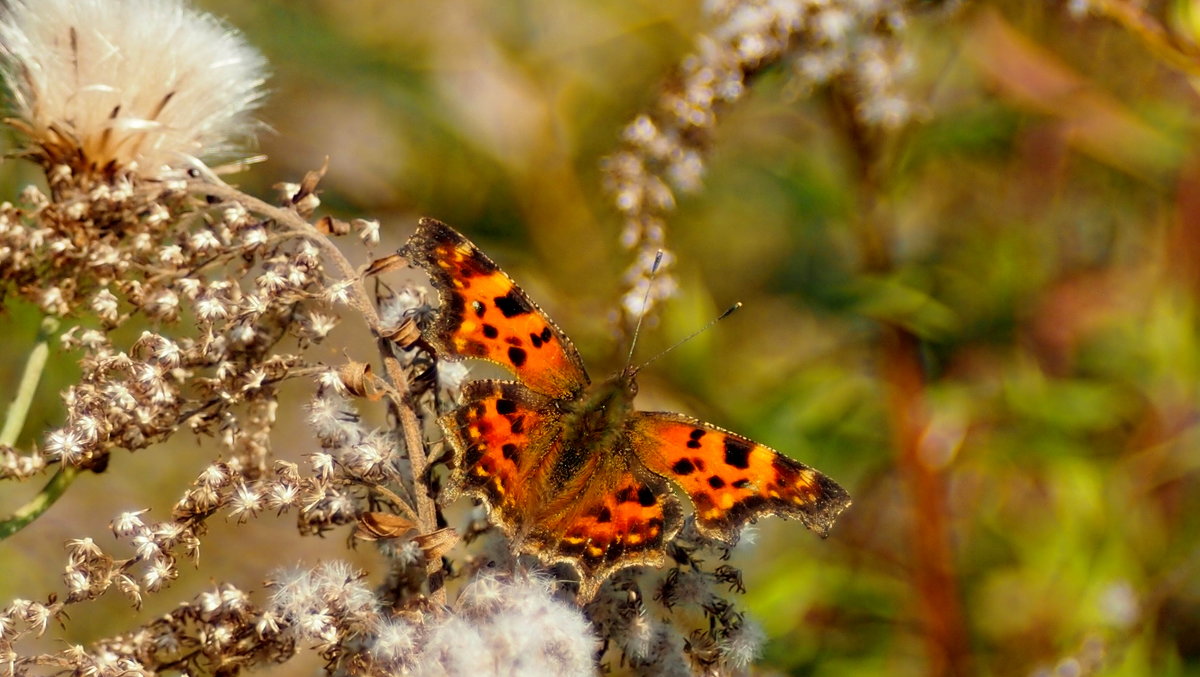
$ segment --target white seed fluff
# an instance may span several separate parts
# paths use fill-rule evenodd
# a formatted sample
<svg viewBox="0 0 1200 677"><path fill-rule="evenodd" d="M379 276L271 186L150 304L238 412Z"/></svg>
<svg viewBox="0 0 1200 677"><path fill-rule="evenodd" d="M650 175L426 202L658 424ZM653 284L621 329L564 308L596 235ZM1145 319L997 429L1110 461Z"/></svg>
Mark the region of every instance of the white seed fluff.
<svg viewBox="0 0 1200 677"><path fill-rule="evenodd" d="M254 131L256 125L249 113L262 102L266 60L235 31L211 16L192 9L182 0L11 0L0 11L0 68L13 98L8 105L47 160L69 164L78 169L97 171L107 168L129 168L145 175L157 175L188 157L226 154Z"/></svg>

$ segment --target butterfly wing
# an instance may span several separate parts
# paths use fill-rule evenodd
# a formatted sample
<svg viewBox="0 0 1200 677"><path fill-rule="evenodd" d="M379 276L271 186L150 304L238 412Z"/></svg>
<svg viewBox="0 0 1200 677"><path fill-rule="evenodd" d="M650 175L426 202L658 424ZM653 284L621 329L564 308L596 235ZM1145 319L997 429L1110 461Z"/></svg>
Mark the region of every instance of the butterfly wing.
<svg viewBox="0 0 1200 677"><path fill-rule="evenodd" d="M510 535L527 520L529 507L538 502L535 494L538 490L531 478L532 473L552 450L553 441L559 436L560 418L545 397L517 383L492 380L471 381L463 389L463 405L438 420L454 452L454 473L451 480L450 495L465 493L484 500L490 505L492 518Z"/></svg>
<svg viewBox="0 0 1200 677"><path fill-rule="evenodd" d="M660 566L665 560L665 543L676 535L682 523L682 514L678 501L663 479L639 468L632 467L593 474L587 487L564 509L538 521L538 526L529 536L529 550L552 562L568 562L576 568L581 578L579 596L582 601L590 600L608 577L617 570L636 565Z"/></svg>
<svg viewBox="0 0 1200 677"><path fill-rule="evenodd" d="M775 515L796 518L824 537L838 516L851 502L845 490L827 476L776 451L736 434L680 414L664 412L633 412L627 426L631 446L641 462L650 470L677 483L691 499L695 509L697 524L703 533L729 543L735 542L740 526L760 516Z"/></svg>
<svg viewBox="0 0 1200 677"><path fill-rule="evenodd" d="M640 564L662 564L665 544L681 526L681 509L665 480L637 466L629 455L600 450L586 455L586 463L566 479L555 475L556 460L562 455L563 417L547 398L515 382L485 380L468 383L464 390L464 405L439 420L454 451L455 469L451 484L451 494L465 493L487 501L492 519L512 538L517 549L551 562L570 562L581 574L581 598L590 599L604 580L617 569Z"/></svg>
<svg viewBox="0 0 1200 677"><path fill-rule="evenodd" d="M506 274L471 242L448 226L432 219L422 219L415 233L399 253L427 270L440 298L440 307L434 322L422 334L443 358L473 357L492 361L509 369L529 388L546 396L558 398L570 397L581 391L589 381L581 359L570 341Z"/></svg>

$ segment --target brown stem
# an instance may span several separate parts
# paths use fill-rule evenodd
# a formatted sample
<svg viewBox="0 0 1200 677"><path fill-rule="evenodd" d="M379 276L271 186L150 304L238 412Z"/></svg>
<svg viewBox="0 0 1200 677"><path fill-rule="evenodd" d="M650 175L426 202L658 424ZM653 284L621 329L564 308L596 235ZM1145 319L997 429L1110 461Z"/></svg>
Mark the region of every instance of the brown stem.
<svg viewBox="0 0 1200 677"><path fill-rule="evenodd" d="M949 536L948 511L944 474L921 456L920 440L929 422L924 401L924 386L918 340L912 333L894 326L884 326L881 338L882 370L887 389L889 418L900 472L909 489L911 505L912 578L917 593L930 662L927 675L953 677L970 675L970 649L960 602Z"/></svg>
<svg viewBox="0 0 1200 677"><path fill-rule="evenodd" d="M928 674L934 677L958 677L970 674L970 647L961 607L950 542L945 477L941 469L933 466L921 457L920 441L929 421L924 395L925 385L918 338L908 330L882 319L880 341L881 375L887 391L887 407L897 466L910 494L912 580L922 621L929 659ZM895 268L889 245L893 229L886 206L879 196L883 194L880 167L882 154L879 135L857 119L854 96L840 86L831 91L831 114L843 133L857 167L860 221L856 233L865 274L886 275Z"/></svg>
<svg viewBox="0 0 1200 677"><path fill-rule="evenodd" d="M380 338L380 349L384 356L385 371L393 383L402 384L401 397L394 403L409 453L413 476L413 491L422 534L429 534L439 528L437 522L437 507L425 480L429 463L425 451L421 426L412 399L411 392L407 387L407 378L399 361L392 355L389 342ZM442 585L442 563L439 557L427 561L427 572L431 597L435 603L445 604L445 591Z"/></svg>

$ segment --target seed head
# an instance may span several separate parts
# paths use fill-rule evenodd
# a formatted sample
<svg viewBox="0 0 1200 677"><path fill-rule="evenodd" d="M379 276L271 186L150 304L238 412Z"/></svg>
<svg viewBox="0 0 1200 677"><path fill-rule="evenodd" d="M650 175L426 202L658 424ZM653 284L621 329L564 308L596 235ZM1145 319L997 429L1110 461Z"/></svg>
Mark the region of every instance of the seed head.
<svg viewBox="0 0 1200 677"><path fill-rule="evenodd" d="M64 165L76 173L113 174L124 168L146 176L158 176L171 167L181 167L188 156L225 154L238 140L249 136L255 125L249 114L262 101L265 61L237 33L211 16L193 10L182 0L12 0L0 14L0 71L12 95L10 105L18 126L29 138L31 156L48 168Z"/></svg>

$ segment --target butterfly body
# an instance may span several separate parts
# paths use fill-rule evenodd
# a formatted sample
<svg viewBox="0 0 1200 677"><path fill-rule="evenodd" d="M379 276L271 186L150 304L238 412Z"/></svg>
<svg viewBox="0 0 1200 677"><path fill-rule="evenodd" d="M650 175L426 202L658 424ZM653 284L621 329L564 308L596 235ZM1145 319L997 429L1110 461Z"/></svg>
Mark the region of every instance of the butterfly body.
<svg viewBox="0 0 1200 677"><path fill-rule="evenodd" d="M479 358L499 363L516 374L518 381L482 380L466 384L462 406L438 420L454 453L451 493L477 497L487 504L490 516L513 540L515 548L550 562L570 562L581 575L580 596L589 599L611 573L631 565L663 563L666 544L682 525L682 508L667 480L679 486L691 501L701 533L732 544L744 523L771 514L798 518L823 536L851 501L843 489L823 474L747 438L681 414L635 410L636 368L628 368L603 381L592 383L569 338L484 254L455 230L426 218L400 254L427 270L442 302L434 320L422 335L444 359Z"/></svg>
<svg viewBox="0 0 1200 677"><path fill-rule="evenodd" d="M556 459L552 477L560 482L569 481L588 460L598 455L604 457L628 452L622 445L625 424L633 410L633 398L636 393L635 372L628 370L605 381L592 384L577 398L554 400L554 406L564 412L560 444L561 452Z"/></svg>

